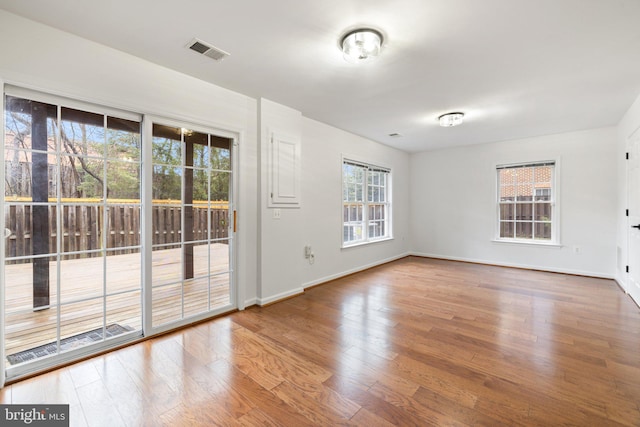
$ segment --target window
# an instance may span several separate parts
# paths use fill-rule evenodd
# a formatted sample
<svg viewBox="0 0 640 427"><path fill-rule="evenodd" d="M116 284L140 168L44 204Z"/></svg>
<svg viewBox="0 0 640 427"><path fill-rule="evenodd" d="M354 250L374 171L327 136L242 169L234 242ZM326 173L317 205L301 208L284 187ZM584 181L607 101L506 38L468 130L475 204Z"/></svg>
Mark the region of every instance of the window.
<svg viewBox="0 0 640 427"><path fill-rule="evenodd" d="M389 169L344 159L343 164L343 246L346 246L391 238L391 205L390 188L391 174Z"/></svg>
<svg viewBox="0 0 640 427"><path fill-rule="evenodd" d="M498 221L499 239L508 240L520 240L552 243L557 241L554 189L555 162L542 162L538 163L502 166L497 166L498 192Z"/></svg>

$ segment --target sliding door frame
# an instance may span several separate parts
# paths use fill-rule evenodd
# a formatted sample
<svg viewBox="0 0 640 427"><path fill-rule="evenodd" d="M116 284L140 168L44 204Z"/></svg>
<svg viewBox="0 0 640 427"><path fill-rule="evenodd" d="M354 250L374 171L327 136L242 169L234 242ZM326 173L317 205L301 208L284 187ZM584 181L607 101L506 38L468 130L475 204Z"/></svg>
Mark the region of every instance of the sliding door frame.
<svg viewBox="0 0 640 427"><path fill-rule="evenodd" d="M48 358L6 368L5 304L6 296L4 283L0 284L0 306L2 310L0 319L0 389L9 381L13 382L22 378L59 367L72 362L125 345L129 345L153 336L238 309L244 309L244 294L238 285L237 263L239 251L236 212L238 208L239 192L239 146L244 131L232 127L203 125L191 122L187 119L173 119L161 116L138 113L133 109L131 113L141 115L141 159L140 166L142 171L140 195L141 199L141 293L141 333L134 335L129 334L60 354L53 359ZM152 243L153 236L152 213L152 176L153 172L152 137L153 122L168 125L174 125L230 139L231 159L229 206L229 304L222 307L173 322L153 327L152 322ZM3 178L0 182L0 234L3 240L0 246L0 278L4 282L5 274L6 244L4 234L5 226L5 182ZM52 92L48 93L19 84L11 87L60 100L69 101L73 105L92 105L91 100L75 98ZM5 164L5 97L8 83L0 77L0 88L2 88L2 104L0 108L3 141L0 153L0 170L4 176ZM94 104L101 109L114 110L107 105Z"/></svg>
<svg viewBox="0 0 640 427"><path fill-rule="evenodd" d="M237 210L238 190L238 150L240 133L222 129L218 127L203 125L184 120L180 120L154 115L144 115L142 130L143 150L142 165L143 175L142 180L143 214L142 245L143 259L143 333L145 337L162 333L229 312L236 309L244 309L240 302L237 280L236 262L238 254L236 214ZM152 322L153 312L152 261L153 243L153 220L152 215L153 187L153 157L152 148L154 123L179 128L185 128L198 132L219 136L231 140L231 163L229 205L229 267L230 304L217 309L201 313L154 327Z"/></svg>

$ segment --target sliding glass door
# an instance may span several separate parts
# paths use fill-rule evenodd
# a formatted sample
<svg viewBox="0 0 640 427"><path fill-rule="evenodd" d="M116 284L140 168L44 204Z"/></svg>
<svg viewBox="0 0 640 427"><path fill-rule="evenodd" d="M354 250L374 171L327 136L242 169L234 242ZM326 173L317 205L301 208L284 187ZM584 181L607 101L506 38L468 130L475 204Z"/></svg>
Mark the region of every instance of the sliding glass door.
<svg viewBox="0 0 640 427"><path fill-rule="evenodd" d="M141 243L139 229L141 214L140 190L141 176L141 119L138 115L102 110L44 96L25 95L8 91L5 102L4 176L5 180L4 209L4 280L5 292L4 315L6 368L19 368L25 364L46 365L66 354L77 356L88 348L104 346L105 342L141 334Z"/></svg>
<svg viewBox="0 0 640 427"><path fill-rule="evenodd" d="M233 139L208 131L158 123L153 123L152 130L153 135L152 206L152 328L179 323L188 319L232 308L232 272L233 234L229 231L233 221L232 208L232 159Z"/></svg>
<svg viewBox="0 0 640 427"><path fill-rule="evenodd" d="M7 378L15 378L123 343L235 309L237 303L233 284L234 258L234 134L167 120L161 120L11 87L6 87L4 108L5 138L3 149L4 198L1 202L4 252L1 261L0 285L4 294L2 351Z"/></svg>

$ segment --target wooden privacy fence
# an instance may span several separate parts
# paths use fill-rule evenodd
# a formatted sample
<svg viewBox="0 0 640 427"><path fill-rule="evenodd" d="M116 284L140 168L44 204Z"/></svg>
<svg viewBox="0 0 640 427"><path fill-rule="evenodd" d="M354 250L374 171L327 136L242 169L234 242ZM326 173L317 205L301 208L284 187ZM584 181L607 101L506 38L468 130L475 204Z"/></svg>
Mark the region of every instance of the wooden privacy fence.
<svg viewBox="0 0 640 427"><path fill-rule="evenodd" d="M135 246L140 246L141 208L139 204L122 204L105 206L100 204L85 204L81 205L62 205L60 218L62 234L60 244L62 253L91 251L103 249L103 226L105 219L108 221L106 235L106 249L119 249L107 254L121 254L139 252ZM29 205L18 204L9 206L5 211L5 225L11 234L6 239L6 256L10 258L33 255L32 213L33 207ZM188 240L199 241L210 239L223 239L228 237L229 214L226 202L219 202L211 210L200 204L195 204L192 209L187 208L186 213L193 212L193 236ZM180 243L182 238L182 208L179 204L153 205L152 210L153 245ZM49 234L49 253L57 253L58 206L48 206ZM85 258L102 255L99 253L74 253L64 255L64 259ZM7 263L23 263L31 261L27 259L7 261ZM207 213L210 212L210 234Z"/></svg>

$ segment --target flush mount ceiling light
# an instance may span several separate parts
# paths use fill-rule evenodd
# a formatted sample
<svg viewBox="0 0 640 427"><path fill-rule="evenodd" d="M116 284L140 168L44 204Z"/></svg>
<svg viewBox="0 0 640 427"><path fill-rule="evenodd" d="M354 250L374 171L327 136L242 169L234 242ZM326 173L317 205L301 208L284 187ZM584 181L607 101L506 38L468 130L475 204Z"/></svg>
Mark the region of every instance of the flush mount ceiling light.
<svg viewBox="0 0 640 427"><path fill-rule="evenodd" d="M446 113L438 117L440 126L445 127L450 127L459 125L463 123L464 114L460 112L454 112L450 113Z"/></svg>
<svg viewBox="0 0 640 427"><path fill-rule="evenodd" d="M349 32L343 36L340 44L344 57L348 62L357 63L370 61L379 55L383 39L382 34L376 30L368 28L361 28Z"/></svg>

